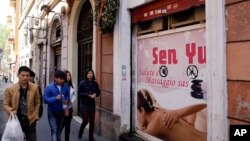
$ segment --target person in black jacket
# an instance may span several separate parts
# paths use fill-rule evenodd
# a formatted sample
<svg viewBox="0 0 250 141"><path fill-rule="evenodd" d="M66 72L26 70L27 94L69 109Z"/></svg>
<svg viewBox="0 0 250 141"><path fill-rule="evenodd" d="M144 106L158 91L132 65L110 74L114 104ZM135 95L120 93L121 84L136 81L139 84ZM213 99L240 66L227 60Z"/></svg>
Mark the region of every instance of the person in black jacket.
<svg viewBox="0 0 250 141"><path fill-rule="evenodd" d="M40 101L41 103L39 109L39 118L40 120L43 114L43 104L42 91L40 86L38 86L40 97ZM34 82L35 77L35 73L31 70L30 71L30 81L29 79L30 82L35 84L35 80Z"/></svg>
<svg viewBox="0 0 250 141"><path fill-rule="evenodd" d="M80 110L82 117L83 121L79 130L78 137L78 139L81 139L85 127L88 123L89 120L89 141L94 141L93 133L94 133L95 112L95 98L99 96L100 95L100 91L98 83L95 80L95 76L93 70L87 70L84 77L85 77L84 80L81 81L78 88L78 94L80 98Z"/></svg>

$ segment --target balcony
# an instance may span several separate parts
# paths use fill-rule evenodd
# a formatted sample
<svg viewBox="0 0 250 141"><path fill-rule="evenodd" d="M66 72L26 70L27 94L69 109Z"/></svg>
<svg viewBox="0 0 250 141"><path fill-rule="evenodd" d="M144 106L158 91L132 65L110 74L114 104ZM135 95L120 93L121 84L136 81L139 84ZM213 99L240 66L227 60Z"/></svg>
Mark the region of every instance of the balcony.
<svg viewBox="0 0 250 141"><path fill-rule="evenodd" d="M12 58L7 58L6 62L9 64L10 63L12 63Z"/></svg>
<svg viewBox="0 0 250 141"><path fill-rule="evenodd" d="M5 48L6 50L10 50L11 48L10 44L9 46L8 44Z"/></svg>
<svg viewBox="0 0 250 141"><path fill-rule="evenodd" d="M14 28L13 24L7 24L7 28L9 31L9 32L13 33L14 31L13 32Z"/></svg>
<svg viewBox="0 0 250 141"><path fill-rule="evenodd" d="M13 16L9 15L7 17L7 23L10 24L12 23L12 17Z"/></svg>
<svg viewBox="0 0 250 141"><path fill-rule="evenodd" d="M16 6L16 0L8 0L11 2L9 4L10 6L15 8Z"/></svg>
<svg viewBox="0 0 250 141"><path fill-rule="evenodd" d="M13 37L8 37L8 43L13 44L14 44L15 40Z"/></svg>

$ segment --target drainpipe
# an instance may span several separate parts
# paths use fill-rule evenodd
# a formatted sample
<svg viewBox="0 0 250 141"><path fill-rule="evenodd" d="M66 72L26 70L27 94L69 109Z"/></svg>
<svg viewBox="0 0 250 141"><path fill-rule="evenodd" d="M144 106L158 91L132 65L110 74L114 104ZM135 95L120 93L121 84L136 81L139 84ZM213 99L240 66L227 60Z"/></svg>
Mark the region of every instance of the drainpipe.
<svg viewBox="0 0 250 141"><path fill-rule="evenodd" d="M48 14L47 12L47 16L46 29L46 36L45 49L45 54L46 52L45 57L46 61L45 62L45 78L44 89L46 87L47 81L47 66L48 62L47 64L48 58L46 57L48 57L47 53L49 52L47 52L48 48L47 50L48 46L47 48L48 44L48 29L49 31L48 22L49 22L48 18Z"/></svg>
<svg viewBox="0 0 250 141"><path fill-rule="evenodd" d="M119 141L127 141L136 140L133 130L133 105L132 107L133 103L133 83L132 78L133 80L133 73L132 75L133 70L132 67L133 69L132 58L133 60L132 49L132 28L131 31L131 35L130 33L131 38L130 49L130 65L129 63L130 67L130 128L128 133L124 133L119 136Z"/></svg>
<svg viewBox="0 0 250 141"><path fill-rule="evenodd" d="M130 132L128 133L132 134L133 130L132 131L133 125L132 126L133 122L133 105L132 107L133 103L133 89L132 91L133 87L131 86L133 86L132 82L133 83L132 79L133 81L133 72L132 74L133 70L132 60L133 62L132 58L133 59L132 55L133 57L132 52L133 54L132 49L132 42L133 26L131 30L131 36L130 34L131 39L130 46Z"/></svg>
<svg viewBox="0 0 250 141"><path fill-rule="evenodd" d="M133 105L134 104L133 97L133 69L132 70L133 66L133 36L132 38L133 34L133 31L134 27L132 25L131 33L130 37L131 36L130 53L130 75L131 73L130 78L130 128L129 133L125 133L121 135L120 134L119 141L129 141L133 140L138 141L145 141L145 139L143 139L143 137L139 135L134 132L134 127L133 120L134 114L133 110L134 112Z"/></svg>

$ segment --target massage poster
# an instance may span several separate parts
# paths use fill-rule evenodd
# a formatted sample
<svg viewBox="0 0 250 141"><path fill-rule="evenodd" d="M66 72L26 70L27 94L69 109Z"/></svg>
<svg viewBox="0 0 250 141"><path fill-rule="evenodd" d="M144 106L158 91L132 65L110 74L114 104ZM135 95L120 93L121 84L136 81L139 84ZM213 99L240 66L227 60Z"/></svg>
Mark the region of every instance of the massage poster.
<svg viewBox="0 0 250 141"><path fill-rule="evenodd" d="M168 34L160 34L157 36L144 36L138 37L136 50L137 60L136 70L137 80L137 92L136 90L137 98L137 111L136 109L137 119L136 125L138 130L146 133L163 140L182 140L179 136L183 134L191 135L183 138L189 138L193 141L206 138L206 129L207 115L206 104L207 96L206 91L207 75L207 64L205 34L205 27ZM167 112L176 112L183 111L185 110L189 112L178 116L179 120L174 122L172 127L164 129L162 125L167 123L162 122L161 118L165 118ZM191 134L188 130L194 131ZM158 127L154 127L156 122Z"/></svg>

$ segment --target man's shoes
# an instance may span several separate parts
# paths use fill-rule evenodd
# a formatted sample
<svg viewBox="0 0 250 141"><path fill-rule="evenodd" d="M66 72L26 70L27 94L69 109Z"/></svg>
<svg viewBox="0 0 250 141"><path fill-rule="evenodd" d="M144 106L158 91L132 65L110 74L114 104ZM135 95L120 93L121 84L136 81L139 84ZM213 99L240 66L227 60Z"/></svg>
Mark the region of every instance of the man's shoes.
<svg viewBox="0 0 250 141"><path fill-rule="evenodd" d="M78 140L80 141L82 138L82 134L79 133L78 136Z"/></svg>

